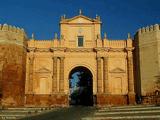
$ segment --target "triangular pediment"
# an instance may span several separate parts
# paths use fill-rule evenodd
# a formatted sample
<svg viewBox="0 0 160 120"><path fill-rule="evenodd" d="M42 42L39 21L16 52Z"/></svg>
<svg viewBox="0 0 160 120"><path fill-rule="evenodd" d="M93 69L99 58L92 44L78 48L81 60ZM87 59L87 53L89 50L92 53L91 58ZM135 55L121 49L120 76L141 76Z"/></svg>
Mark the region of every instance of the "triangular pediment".
<svg viewBox="0 0 160 120"><path fill-rule="evenodd" d="M118 67L109 71L112 73L124 73L126 71Z"/></svg>
<svg viewBox="0 0 160 120"><path fill-rule="evenodd" d="M48 69L43 67L43 68L38 69L36 72L41 73L45 73L52 72Z"/></svg>
<svg viewBox="0 0 160 120"><path fill-rule="evenodd" d="M68 23L90 23L94 22L94 20L85 16L81 15L77 16L76 16L67 20Z"/></svg>

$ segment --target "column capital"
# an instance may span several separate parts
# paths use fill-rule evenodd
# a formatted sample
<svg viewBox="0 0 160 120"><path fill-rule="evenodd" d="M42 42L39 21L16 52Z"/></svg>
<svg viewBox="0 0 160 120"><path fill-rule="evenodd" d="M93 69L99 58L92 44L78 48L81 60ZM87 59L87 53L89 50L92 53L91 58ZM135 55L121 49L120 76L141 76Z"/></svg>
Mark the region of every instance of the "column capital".
<svg viewBox="0 0 160 120"><path fill-rule="evenodd" d="M64 60L66 58L64 57L60 57L60 60Z"/></svg>
<svg viewBox="0 0 160 120"><path fill-rule="evenodd" d="M124 49L128 52L131 52L136 48L132 47L127 47Z"/></svg>
<svg viewBox="0 0 160 120"><path fill-rule="evenodd" d="M53 56L52 59L54 60L58 59L58 57Z"/></svg>
<svg viewBox="0 0 160 120"><path fill-rule="evenodd" d="M104 56L103 59L105 60L109 58L108 56Z"/></svg>
<svg viewBox="0 0 160 120"><path fill-rule="evenodd" d="M96 57L97 60L101 60L101 57Z"/></svg>
<svg viewBox="0 0 160 120"><path fill-rule="evenodd" d="M35 57L33 56L29 56L29 60L34 60Z"/></svg>

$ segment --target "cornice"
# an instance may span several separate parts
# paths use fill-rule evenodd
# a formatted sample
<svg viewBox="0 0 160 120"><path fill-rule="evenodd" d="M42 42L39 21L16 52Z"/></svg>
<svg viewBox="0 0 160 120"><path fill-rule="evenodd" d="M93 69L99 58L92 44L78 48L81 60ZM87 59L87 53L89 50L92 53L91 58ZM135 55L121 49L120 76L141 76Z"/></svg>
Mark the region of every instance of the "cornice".
<svg viewBox="0 0 160 120"><path fill-rule="evenodd" d="M125 48L111 48L110 47L109 52L124 52Z"/></svg>
<svg viewBox="0 0 160 120"><path fill-rule="evenodd" d="M98 47L93 49L97 52L124 52L124 48L118 48L104 47Z"/></svg>
<svg viewBox="0 0 160 120"><path fill-rule="evenodd" d="M127 51L132 51L136 48L134 47L128 47L124 49Z"/></svg>
<svg viewBox="0 0 160 120"><path fill-rule="evenodd" d="M53 47L49 49L51 52L58 51L65 51L67 49L64 47Z"/></svg>
<svg viewBox="0 0 160 120"><path fill-rule="evenodd" d="M29 52L35 52L36 48L34 47L28 47L27 50Z"/></svg>
<svg viewBox="0 0 160 120"><path fill-rule="evenodd" d="M92 48L68 48L67 47L66 52L93 52L95 50Z"/></svg>
<svg viewBox="0 0 160 120"><path fill-rule="evenodd" d="M93 49L95 50L94 51L98 52L99 51L103 51L101 52L106 51L107 52L111 49L108 47L97 47Z"/></svg>
<svg viewBox="0 0 160 120"><path fill-rule="evenodd" d="M50 49L48 48L37 48L36 47L35 52L50 52Z"/></svg>
<svg viewBox="0 0 160 120"><path fill-rule="evenodd" d="M120 48L115 48L103 47L89 48L72 48L58 47L46 48L42 48L28 47L27 50L29 52L53 52L57 51L68 52L118 52L133 51L134 49L134 47Z"/></svg>

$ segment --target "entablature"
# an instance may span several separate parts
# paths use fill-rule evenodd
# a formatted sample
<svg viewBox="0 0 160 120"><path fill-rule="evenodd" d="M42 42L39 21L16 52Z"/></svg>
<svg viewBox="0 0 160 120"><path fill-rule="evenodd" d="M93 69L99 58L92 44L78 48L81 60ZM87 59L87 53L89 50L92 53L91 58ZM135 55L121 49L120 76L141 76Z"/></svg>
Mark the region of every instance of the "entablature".
<svg viewBox="0 0 160 120"><path fill-rule="evenodd" d="M59 47L46 48L42 48L28 47L27 50L29 52L53 52L57 51L64 52L122 52L133 51L135 48L134 47L120 48L103 47L89 48L73 48Z"/></svg>

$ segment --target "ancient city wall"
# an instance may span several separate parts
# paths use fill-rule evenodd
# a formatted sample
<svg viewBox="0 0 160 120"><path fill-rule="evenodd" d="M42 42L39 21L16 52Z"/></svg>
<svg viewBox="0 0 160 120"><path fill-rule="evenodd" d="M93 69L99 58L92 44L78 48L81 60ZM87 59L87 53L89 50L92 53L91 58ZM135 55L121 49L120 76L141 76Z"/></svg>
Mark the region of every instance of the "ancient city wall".
<svg viewBox="0 0 160 120"><path fill-rule="evenodd" d="M149 96L153 94L154 94L157 89L156 84L158 74L159 76L160 62L159 56L160 42L160 26L157 24L156 23L153 27L152 25L149 27L144 27L138 30L138 31L135 36L135 44L134 42L136 49L135 53L136 67L135 71L136 73L136 86L137 86L136 90L139 95L145 96Z"/></svg>
<svg viewBox="0 0 160 120"><path fill-rule="evenodd" d="M25 81L25 77L26 57L26 43L27 38L25 33L24 30L16 27L5 24L4 25L0 25L0 76L1 100L1 104L4 106L22 106L24 103L24 95Z"/></svg>

